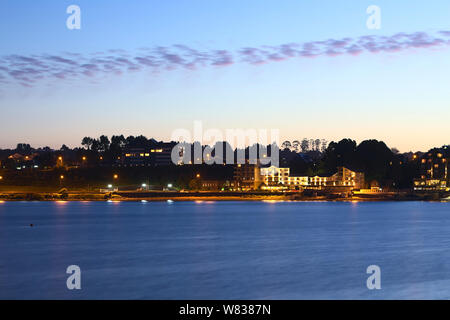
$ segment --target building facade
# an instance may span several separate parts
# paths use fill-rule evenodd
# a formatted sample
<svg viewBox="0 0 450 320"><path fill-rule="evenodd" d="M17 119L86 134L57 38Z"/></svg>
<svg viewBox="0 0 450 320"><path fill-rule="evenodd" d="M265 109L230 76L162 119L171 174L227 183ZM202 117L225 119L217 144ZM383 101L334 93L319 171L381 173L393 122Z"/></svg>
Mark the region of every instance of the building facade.
<svg viewBox="0 0 450 320"><path fill-rule="evenodd" d="M272 166L273 167L263 168L261 170L261 177L264 184L263 189L275 189L278 187L281 189L296 189L296 190L309 188L314 189L338 188L343 187L353 189L358 189L363 188L365 183L364 178L364 173L352 171L344 167L339 167L334 175L327 177L315 176L311 177L305 176L290 176L290 172L289 168L280 168Z"/></svg>
<svg viewBox="0 0 450 320"><path fill-rule="evenodd" d="M245 191L252 190L258 190L262 183L260 169L259 165L251 164L239 164L235 166L234 175L234 187L239 190Z"/></svg>
<svg viewBox="0 0 450 320"><path fill-rule="evenodd" d="M449 168L450 152L449 146L432 150L424 155L419 159L420 173L420 177L414 180L414 189L419 191L422 190L426 191L427 190L433 191L434 190L450 190Z"/></svg>

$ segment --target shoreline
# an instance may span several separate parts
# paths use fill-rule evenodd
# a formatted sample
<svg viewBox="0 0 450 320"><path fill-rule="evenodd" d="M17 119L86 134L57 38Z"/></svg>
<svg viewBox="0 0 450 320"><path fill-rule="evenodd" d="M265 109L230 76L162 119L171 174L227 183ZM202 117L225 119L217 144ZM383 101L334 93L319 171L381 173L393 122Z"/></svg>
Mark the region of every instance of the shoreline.
<svg viewBox="0 0 450 320"><path fill-rule="evenodd" d="M294 202L393 202L420 201L447 202L450 200L434 195L402 194L398 193L380 194L362 194L344 197L333 194L313 196L307 196L300 194L269 194L247 193L231 193L227 194L209 193L182 193L178 192L138 193L115 193L111 194L95 193L69 193L65 194L49 193L14 192L12 193L0 193L0 202L35 201L48 201L59 202L64 201L71 202L75 201L84 202L88 201L103 202L159 202L168 201L177 202L184 201L197 202L220 201L250 201L275 202L279 201Z"/></svg>

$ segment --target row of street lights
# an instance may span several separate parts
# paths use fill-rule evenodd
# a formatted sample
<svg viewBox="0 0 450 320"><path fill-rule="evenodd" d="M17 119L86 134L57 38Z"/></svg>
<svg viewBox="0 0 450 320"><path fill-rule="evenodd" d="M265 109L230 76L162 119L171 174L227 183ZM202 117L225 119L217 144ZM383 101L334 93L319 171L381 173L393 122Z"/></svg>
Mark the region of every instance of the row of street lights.
<svg viewBox="0 0 450 320"><path fill-rule="evenodd" d="M58 156L58 161L62 163L63 162L63 158L62 156ZM86 156L82 156L82 162L86 162L87 161L87 157ZM100 156L99 159L102 160L103 160L103 156Z"/></svg>
<svg viewBox="0 0 450 320"><path fill-rule="evenodd" d="M66 178L65 177L64 175L60 175L60 186L62 185L62 181ZM118 180L119 176L118 174L114 174L113 177L114 180ZM148 184L146 183L142 183L141 186L143 188L147 188L148 186ZM167 188L169 188L169 189L173 187L173 185L174 184L171 183L167 184ZM112 189L113 187L113 185L111 184L109 184L107 185L108 189ZM199 176L201 175L197 174L197 178L201 177ZM0 176L0 180L4 179L2 178L4 177Z"/></svg>

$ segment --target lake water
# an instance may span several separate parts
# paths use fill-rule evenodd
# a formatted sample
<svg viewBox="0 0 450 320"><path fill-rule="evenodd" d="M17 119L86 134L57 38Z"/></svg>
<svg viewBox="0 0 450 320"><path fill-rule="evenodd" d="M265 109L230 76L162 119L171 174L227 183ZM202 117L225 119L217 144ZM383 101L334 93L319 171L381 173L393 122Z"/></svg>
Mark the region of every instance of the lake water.
<svg viewBox="0 0 450 320"><path fill-rule="evenodd" d="M19 299L28 298L51 299L400 299L450 299L450 203L412 202L375 202L369 203L333 202L43 202L1 202L0 207L0 299ZM78 265L81 269L81 290L68 290L66 286L66 270L69 265ZM365 283L370 275L365 272L369 265L378 265L381 270L381 290L369 290Z"/></svg>

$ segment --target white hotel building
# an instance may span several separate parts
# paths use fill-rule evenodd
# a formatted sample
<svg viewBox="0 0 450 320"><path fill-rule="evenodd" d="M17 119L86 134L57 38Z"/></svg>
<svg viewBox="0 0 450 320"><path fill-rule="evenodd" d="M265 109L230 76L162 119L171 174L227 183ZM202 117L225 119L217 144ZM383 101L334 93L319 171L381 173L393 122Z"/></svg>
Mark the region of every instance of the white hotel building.
<svg viewBox="0 0 450 320"><path fill-rule="evenodd" d="M311 188L334 187L339 187L362 188L364 184L364 173L355 172L343 167L339 167L337 173L329 177L322 177L316 176L312 177L304 176L290 176L290 168L280 168L273 166L266 168L261 168L260 171L261 179L264 184L263 189L300 189L308 187Z"/></svg>

